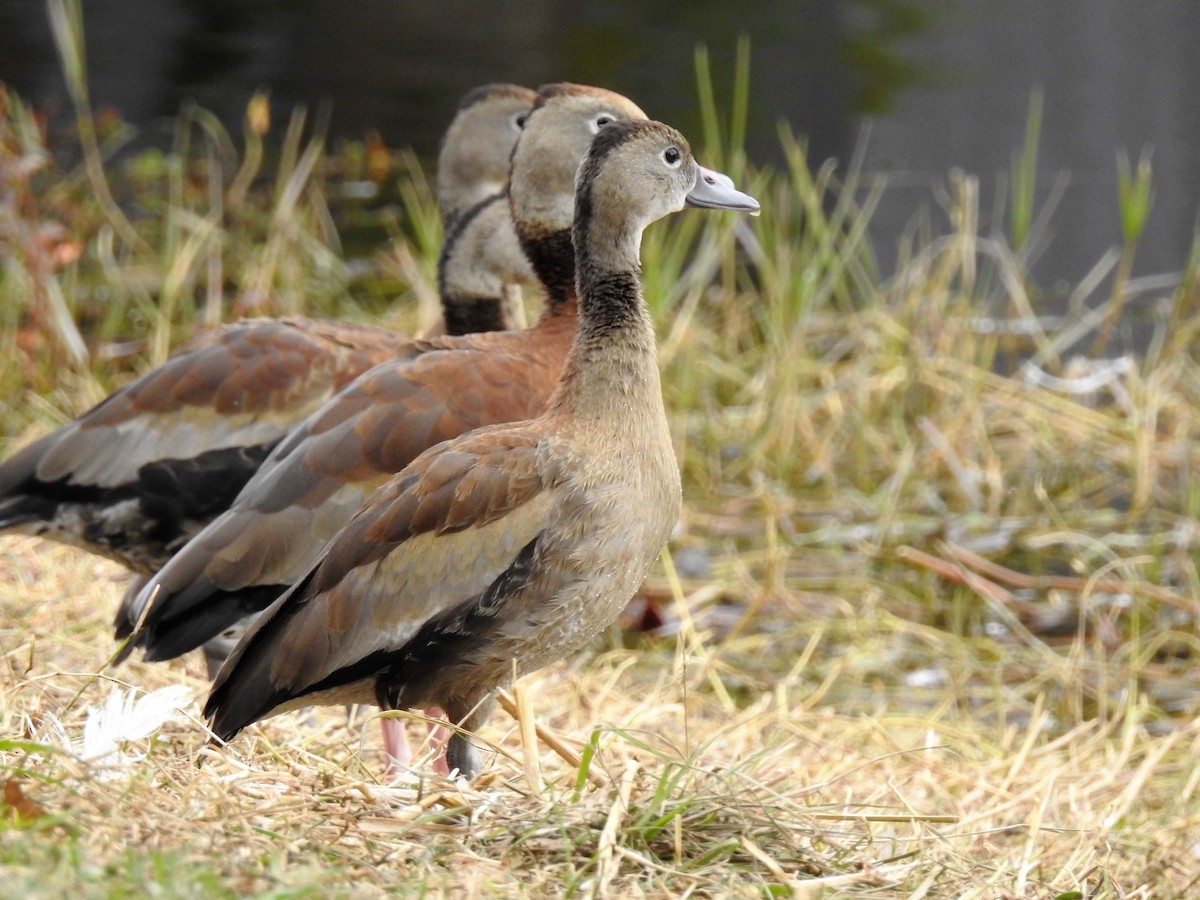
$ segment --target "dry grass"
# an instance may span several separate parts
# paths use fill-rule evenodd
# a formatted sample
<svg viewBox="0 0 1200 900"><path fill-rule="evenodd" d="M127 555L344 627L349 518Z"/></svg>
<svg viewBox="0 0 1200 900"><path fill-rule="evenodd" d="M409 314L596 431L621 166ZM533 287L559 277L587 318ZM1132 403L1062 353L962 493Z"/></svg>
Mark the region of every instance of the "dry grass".
<svg viewBox="0 0 1200 900"><path fill-rule="evenodd" d="M423 774L386 785L374 727L348 726L339 712L283 717L254 729L226 752L204 750L199 661L106 670L110 614L124 585L115 568L65 549L7 536L0 545L0 780L7 781L0 861L10 896L370 896L387 893L467 896L1188 897L1200 882L1196 631L1200 382L1192 346L1200 324L1200 286L1194 265L1169 279L1129 279L1130 246L1103 258L1057 319L1038 315L1042 297L998 227L980 220L974 180L949 178L943 209L908 238L898 274L878 275L863 234L881 186L855 169L813 168L786 136L786 171L739 173L736 152L719 160L765 201L760 221L687 214L647 232L645 285L660 327L664 383L685 480L685 522L645 592L667 624L653 633L616 627L580 656L526 679L484 735L498 753L470 787ZM50 426L160 354L156 341L239 311L215 288L320 314L364 314L396 295L398 322L429 297L434 208L409 163L392 170L398 199L372 213L392 227L394 243L358 277L344 259L325 198L367 165L354 149L318 166L296 132L274 186L238 194L232 209L208 149L190 162L167 156L161 179L110 168L120 198L146 195L135 227L150 250L116 243L80 172L56 173L31 122L6 105L0 171L10 189L0 208L5 265L0 300L5 433L13 438ZM135 745L147 758L113 778L49 746L54 719L76 740L115 680L149 690L183 682L196 692L192 713ZM1144 324L1141 353L1110 363L1072 359L1106 327L1115 304ZM77 360L58 297L92 341ZM150 337L118 365L99 352L127 338L141 338Z"/></svg>
<svg viewBox="0 0 1200 900"><path fill-rule="evenodd" d="M866 597L857 611L847 600L813 617L801 596L769 628L714 640L686 624L678 640L599 650L528 678L520 686L539 726L570 752L590 755L585 775L542 741L523 746L517 722L500 713L486 735L500 754L470 788L425 775L385 786L374 729L347 728L340 714L322 715L315 724L292 715L266 724L225 754L202 750L203 729L196 721L171 724L149 745L147 760L109 781L72 758L12 744L4 755L3 771L41 811L0 831L0 848L14 896L115 895L155 885L155 896L448 894L537 895L1053 896L1076 890L1089 897L1186 896L1200 875L1196 844L1199 729L1190 721L1166 730L1143 694L1121 691L1102 716L1061 717L1054 693L1086 698L1097 664L1082 644L1060 654L1036 645L987 646L886 615ZM100 704L110 685L95 674L109 648L104 636L122 578L110 566L28 540L10 540L5 558L3 734L36 738L50 714L78 735L86 704ZM202 694L198 664L167 667L132 664L114 676L150 689L184 680ZM897 668L922 665L945 673L945 683L895 678ZM530 781L528 754L536 756L541 782Z"/></svg>

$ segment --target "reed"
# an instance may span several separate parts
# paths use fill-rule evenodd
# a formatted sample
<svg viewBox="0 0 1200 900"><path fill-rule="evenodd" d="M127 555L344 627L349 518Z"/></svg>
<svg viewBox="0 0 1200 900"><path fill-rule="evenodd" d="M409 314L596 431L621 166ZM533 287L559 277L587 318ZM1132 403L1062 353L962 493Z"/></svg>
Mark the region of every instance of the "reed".
<svg viewBox="0 0 1200 900"><path fill-rule="evenodd" d="M764 204L760 219L683 215L646 233L644 282L660 333L666 397L684 473L685 522L641 598L665 624L647 633L634 613L577 658L529 677L485 734L497 758L470 788L423 774L385 785L379 749L339 714L272 719L223 754L207 750L195 706L123 747L143 760L109 773L79 758L85 723L113 687L152 690L183 683L203 697L200 660L101 671L123 575L109 564L23 537L0 541L0 780L5 782L0 865L13 896L156 896L603 895L1184 897L1200 879L1193 839L1200 817L1196 675L1200 500L1197 253L1178 277L1135 280L1118 261L1138 235L1100 261L1062 316L1036 318L1038 289L1027 270L1038 228L1027 175L1014 187L1019 219L1009 237L981 227L975 178L946 177L947 230L910 229L896 272L879 272L867 227L887 180L851 161L810 160L801 138L781 132L783 166L767 171L741 162L742 106L723 116L700 63L705 128L695 141L701 159L731 167ZM184 114L172 149L101 160L103 178L122 206L139 210L126 240L96 190L95 162L60 170L61 142L88 141L78 130L50 137L11 93L0 104L0 396L8 448L65 419L158 358L199 326L251 311L373 318L410 326L432 296L438 220L428 185L411 156L368 145L329 148L300 113L277 135L262 117L238 139L197 109ZM1112 310L1148 316L1154 336L1145 355L1103 360L1082 356ZM1129 168L1127 209L1148 208L1149 165ZM383 247L355 259L346 249L356 228L384 236ZM380 191L369 203L347 200L366 184Z"/></svg>

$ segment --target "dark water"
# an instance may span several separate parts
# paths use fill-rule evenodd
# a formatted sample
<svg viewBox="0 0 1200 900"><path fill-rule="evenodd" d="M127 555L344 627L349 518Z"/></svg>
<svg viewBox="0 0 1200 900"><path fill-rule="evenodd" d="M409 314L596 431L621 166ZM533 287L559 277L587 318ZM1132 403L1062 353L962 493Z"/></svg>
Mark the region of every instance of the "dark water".
<svg viewBox="0 0 1200 900"><path fill-rule="evenodd" d="M1077 281L1120 237L1114 155L1152 147L1157 198L1136 271L1174 272L1184 264L1200 203L1200 3L1160 0L774 0L737 4L721 0L626 0L587 4L574 0L257 0L104 0L84 4L91 89L95 107L114 106L151 141L167 139L170 119L186 99L194 99L236 126L248 97L258 86L269 86L277 114L297 103L330 105L333 133L356 138L375 129L391 144L410 144L429 155L461 92L482 81L509 80L531 85L561 79L600 84L628 94L652 115L697 134L693 48L702 41L710 48L719 89L729 85L736 37L746 33L752 45L750 154L758 162L778 159L777 124L782 118L809 139L813 159L849 158L866 120L871 123L866 162L892 180L873 235L886 271L897 235L922 206L938 216L934 190L953 166L980 175L986 221L999 177L1020 145L1031 92L1040 85L1046 97L1038 197L1046 197L1058 173L1069 172L1070 183L1035 271L1042 282ZM0 0L0 78L35 103L65 109L66 96L40 0Z"/></svg>

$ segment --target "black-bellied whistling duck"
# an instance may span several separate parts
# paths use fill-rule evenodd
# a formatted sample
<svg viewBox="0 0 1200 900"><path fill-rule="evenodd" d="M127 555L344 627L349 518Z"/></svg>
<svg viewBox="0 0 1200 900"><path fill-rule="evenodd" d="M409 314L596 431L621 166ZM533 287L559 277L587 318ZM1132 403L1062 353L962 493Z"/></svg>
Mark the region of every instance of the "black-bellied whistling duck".
<svg viewBox="0 0 1200 900"><path fill-rule="evenodd" d="M680 482L661 395L654 331L639 290L640 237L647 224L687 205L756 211L759 204L697 165L683 136L659 122L625 121L600 129L578 173L573 233L579 292L579 330L546 413L531 421L480 429L428 450L387 483L326 549L317 564L252 626L219 674L205 709L217 737L227 741L254 720L314 703L375 702L385 710L439 705L463 728L449 739L446 760L464 776L473 777L480 768L480 755L469 733L489 719L496 687L571 653L614 619L640 583L675 525L680 507Z"/></svg>
<svg viewBox="0 0 1200 900"><path fill-rule="evenodd" d="M225 509L274 446L291 429L362 372L384 360L416 352L410 340L383 329L346 323L295 318L246 320L198 337L160 366L138 378L77 419L33 442L0 464L0 529L41 535L109 557L144 575L155 573L184 542ZM515 120L533 106L534 92L513 85L491 85L468 94L451 129L464 146L446 146L440 160L459 177L477 178L477 183L455 183L454 176L440 179L450 193L443 201L445 215L452 215L506 181L510 152L519 132ZM494 313L473 297L467 315L447 314L454 327L470 330L501 327ZM492 159L476 158L469 166L463 161L482 152Z"/></svg>
<svg viewBox="0 0 1200 900"><path fill-rule="evenodd" d="M283 441L228 510L179 552L119 614L117 635L124 638L140 618L144 623L131 643L145 647L147 660L168 659L210 641L247 616L261 611L305 573L322 549L380 485L433 444L485 425L531 418L544 410L574 337L578 320L570 230L574 212L574 174L596 131L615 120L646 117L631 101L609 90L560 83L543 89L514 151L509 196L480 209L452 236L453 248L489 246L488 255L508 258L498 244L510 242L537 261L548 297L546 310L532 329L441 339L437 345L448 350L380 364L350 385ZM233 642L219 640L205 647L210 660L224 656ZM464 278L482 278L480 267L457 266ZM478 288L485 296L500 286L490 282ZM443 291L465 293L444 285Z"/></svg>
<svg viewBox="0 0 1200 900"><path fill-rule="evenodd" d="M507 185L511 152L536 97L536 93L526 87L503 83L491 83L476 87L462 96L456 114L442 139L437 162L435 189L444 232L448 236L462 214L480 202L503 192Z"/></svg>
<svg viewBox="0 0 1200 900"><path fill-rule="evenodd" d="M436 193L447 246L458 241L456 226L482 203L503 200L508 181L510 154L537 95L527 88L500 82L477 87L463 96L457 113L442 140L436 169ZM427 335L448 334L455 335L517 327L526 325L520 285L537 286L537 281L517 246L476 245L462 247L455 258L443 253L439 266L439 292L443 300L442 319ZM499 259L509 260L516 271L502 273L491 262ZM488 278L501 283L487 283Z"/></svg>

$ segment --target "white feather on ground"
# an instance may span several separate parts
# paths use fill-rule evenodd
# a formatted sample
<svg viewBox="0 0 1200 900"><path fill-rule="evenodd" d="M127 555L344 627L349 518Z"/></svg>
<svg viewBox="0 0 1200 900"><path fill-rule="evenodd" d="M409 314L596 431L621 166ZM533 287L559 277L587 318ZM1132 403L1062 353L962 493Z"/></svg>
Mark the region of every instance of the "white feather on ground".
<svg viewBox="0 0 1200 900"><path fill-rule="evenodd" d="M72 738L61 721L53 716L46 716L41 723L44 742L67 752L87 765L103 778L112 777L140 762L146 756L145 752L126 752L126 745L149 738L170 721L184 719L183 710L193 702L192 690L182 685L173 685L148 693L136 688L123 689L113 686L103 706L87 708L82 735L79 739Z"/></svg>

